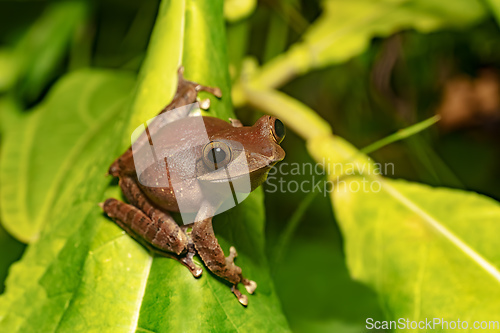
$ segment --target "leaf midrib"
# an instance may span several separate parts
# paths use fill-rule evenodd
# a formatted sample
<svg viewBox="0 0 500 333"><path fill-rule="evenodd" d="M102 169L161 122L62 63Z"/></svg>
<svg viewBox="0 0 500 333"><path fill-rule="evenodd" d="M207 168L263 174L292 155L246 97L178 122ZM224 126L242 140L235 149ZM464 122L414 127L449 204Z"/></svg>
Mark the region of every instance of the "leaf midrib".
<svg viewBox="0 0 500 333"><path fill-rule="evenodd" d="M34 140L35 134L35 130L37 127L39 115L42 113L40 112L34 113L32 117L27 121L28 125L25 130L28 137L26 142L29 146L24 152L21 156L21 164L20 180L19 178L20 183L18 195L18 200L23 203L22 205L24 209L20 209L19 214L25 217L24 221L30 221L31 217L29 213L30 211L28 208L28 185L29 163L30 157L33 153ZM21 239L24 241L29 241L32 237L29 239ZM19 234L18 237L22 237Z"/></svg>
<svg viewBox="0 0 500 333"><path fill-rule="evenodd" d="M498 282L500 282L500 270L491 263L459 237L449 230L436 219L422 208L414 203L395 188L381 178L383 186L388 194L389 194L411 211L413 212L423 220L441 235L455 246L470 259L478 265L481 269L487 273Z"/></svg>
<svg viewBox="0 0 500 333"><path fill-rule="evenodd" d="M455 246L470 259L478 265L483 271L487 273L498 282L500 283L500 272L497 267L496 267L457 236L440 223L440 222L422 208L414 203L386 181L384 177L372 175L363 175L372 180L377 180L382 183L387 193L407 208L425 221L436 231ZM344 161L349 161L351 157L348 156L348 152L343 149L338 149L336 152L340 154ZM332 136L334 140L336 139Z"/></svg>

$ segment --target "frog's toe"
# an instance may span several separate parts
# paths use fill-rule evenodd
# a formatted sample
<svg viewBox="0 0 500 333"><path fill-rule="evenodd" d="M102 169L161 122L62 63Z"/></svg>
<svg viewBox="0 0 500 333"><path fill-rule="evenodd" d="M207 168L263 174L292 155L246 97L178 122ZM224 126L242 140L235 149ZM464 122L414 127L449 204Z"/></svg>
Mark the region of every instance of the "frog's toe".
<svg viewBox="0 0 500 333"><path fill-rule="evenodd" d="M201 276L203 272L204 271L200 268L198 267L193 270L191 270L191 272L193 275L193 276L197 278Z"/></svg>
<svg viewBox="0 0 500 333"><path fill-rule="evenodd" d="M189 250L187 254L184 257L180 258L181 263L187 267L195 278L197 278L201 276L203 271L203 269L195 264L193 260L194 255L194 251L190 250Z"/></svg>
<svg viewBox="0 0 500 333"><path fill-rule="evenodd" d="M249 294L253 294L255 291L257 287L257 283L254 281L246 279L243 279L242 282L245 287L245 288Z"/></svg>
<svg viewBox="0 0 500 333"><path fill-rule="evenodd" d="M180 259L180 260L183 265L187 267L194 277L197 278L201 276L203 272L203 269L197 266L196 265L191 259L185 258Z"/></svg>
<svg viewBox="0 0 500 333"><path fill-rule="evenodd" d="M230 260L234 260L238 255L236 250L234 246L231 246L230 249L230 253L228 258L230 258Z"/></svg>
<svg viewBox="0 0 500 333"><path fill-rule="evenodd" d="M244 306L246 307L248 304L248 297L245 295L244 295L238 290L236 285L233 285L231 288L231 290L235 295L240 303Z"/></svg>
<svg viewBox="0 0 500 333"><path fill-rule="evenodd" d="M236 250L235 247L231 246L229 256L226 257L226 265L234 265L234 260L238 255ZM237 268L240 270L239 274L241 274L241 269Z"/></svg>
<svg viewBox="0 0 500 333"><path fill-rule="evenodd" d="M204 110L208 110L210 107L210 99L206 98L207 99L202 99L204 100L197 99L199 103L201 109Z"/></svg>
<svg viewBox="0 0 500 333"><path fill-rule="evenodd" d="M217 97L217 98L221 98L222 97L222 93L220 88L216 87L212 87L200 85L197 85L195 89L199 92L200 91L205 91Z"/></svg>

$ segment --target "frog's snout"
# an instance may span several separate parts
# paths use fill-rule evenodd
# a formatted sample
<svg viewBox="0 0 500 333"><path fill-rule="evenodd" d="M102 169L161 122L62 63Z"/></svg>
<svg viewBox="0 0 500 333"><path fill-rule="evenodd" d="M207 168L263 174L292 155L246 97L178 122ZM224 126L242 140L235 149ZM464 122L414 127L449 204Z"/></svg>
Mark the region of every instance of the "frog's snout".
<svg viewBox="0 0 500 333"><path fill-rule="evenodd" d="M281 161L285 158L286 154L284 150L280 145L276 145L274 151L273 155L271 159L271 164L273 165Z"/></svg>

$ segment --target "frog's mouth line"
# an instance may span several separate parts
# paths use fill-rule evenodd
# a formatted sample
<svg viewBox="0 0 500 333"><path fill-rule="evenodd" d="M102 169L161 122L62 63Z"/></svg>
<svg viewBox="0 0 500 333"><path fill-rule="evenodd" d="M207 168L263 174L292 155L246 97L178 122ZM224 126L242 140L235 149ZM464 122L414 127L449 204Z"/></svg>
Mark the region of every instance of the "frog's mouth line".
<svg viewBox="0 0 500 333"><path fill-rule="evenodd" d="M251 170L240 172L229 171L227 167L225 167L213 172L198 177L198 180L206 182L218 183L238 181L248 178L249 182L251 182L251 179L260 174L263 175L268 173L271 169L278 161L270 161L257 169Z"/></svg>
<svg viewBox="0 0 500 333"><path fill-rule="evenodd" d="M218 171L214 172L198 177L198 180L215 183L231 182L237 180L241 180L244 178L250 178L253 172L246 172L238 174L230 174L226 167L222 168L224 169L219 169Z"/></svg>
<svg viewBox="0 0 500 333"><path fill-rule="evenodd" d="M224 183L243 181L248 178L248 183L251 184L253 178L259 178L263 176L267 176L268 173L271 169L277 162L272 162L262 168L258 168L252 171L234 175L235 174L230 175L228 171L222 169L216 173L219 173L216 175L212 173L197 178L204 182L215 183L219 184ZM206 177L210 175L212 177Z"/></svg>

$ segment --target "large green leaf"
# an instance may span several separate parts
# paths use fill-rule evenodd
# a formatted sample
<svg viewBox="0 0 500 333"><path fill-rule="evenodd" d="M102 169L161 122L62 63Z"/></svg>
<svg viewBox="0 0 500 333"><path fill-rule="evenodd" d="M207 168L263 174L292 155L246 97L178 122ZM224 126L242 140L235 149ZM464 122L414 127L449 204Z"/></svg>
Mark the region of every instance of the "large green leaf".
<svg viewBox="0 0 500 333"><path fill-rule="evenodd" d="M442 318L448 321L457 319L469 321L470 325L475 321L497 320L500 294L500 251L497 245L497 236L500 231L500 205L492 199L473 193L443 188L433 188L420 184L384 179L381 192L361 191L354 193L348 189L351 184L359 182L361 178L354 178L339 187L339 191L334 194L335 211L345 237L348 263L352 276L370 285L378 292L382 306L391 319L402 318L418 321L428 318Z"/></svg>
<svg viewBox="0 0 500 333"><path fill-rule="evenodd" d="M80 72L79 74L69 76L58 85L43 103L27 115L8 118L12 121L6 131L0 159L0 181L2 185L0 193L2 220L6 229L20 240L27 241L35 239L43 225L47 221L57 199L66 188L78 186L78 180L68 181L73 170L89 165L90 156L94 159L99 157L97 152L89 150L101 143L101 135L107 132L108 136L113 134L111 124L115 123L117 115L123 112L124 101L132 87L133 77L127 74L111 72ZM78 175L81 177L86 173L82 172ZM113 160L109 156L106 161Z"/></svg>
<svg viewBox="0 0 500 333"><path fill-rule="evenodd" d="M258 288L246 308L240 305L225 283L206 270L200 279L194 279L185 267L170 259L150 256L145 250L102 214L97 204L107 197L120 195L116 187L103 194L110 179L104 176L108 166L130 142L130 130L159 111L175 88L176 70L181 58L188 79L221 87L224 97L219 101L214 98L210 112L224 118L232 114L230 97L221 0L210 4L193 1L164 1L161 6L146 59L135 90L129 75L116 72L87 71L73 74L60 81L43 104L28 117L19 121L17 133L33 134L20 140L12 130L7 132L5 147L18 145L20 149L4 149L16 164L2 169L3 178L7 179L6 172L12 174L11 187L2 187L2 200L18 206L17 212L7 214L6 225L20 235L33 240L22 260L12 268L7 283L6 294L0 298L0 330L9 332L52 331L90 332L121 331L250 331L260 330L289 331L270 279L264 252L264 218L262 192L256 191L241 205L213 219L216 233L225 251L232 245L237 247L239 255L237 262L244 270L246 276L258 282ZM45 209L45 217L35 224L30 217ZM15 222L19 215L24 219L23 228L16 228ZM134 95L132 102L127 96Z"/></svg>
<svg viewBox="0 0 500 333"><path fill-rule="evenodd" d="M243 204L214 219L214 227L222 246L227 254L230 245L236 245L239 255L237 262L244 270L246 275L257 281L258 285L257 293L249 298L249 307L243 308L229 291L227 285L216 278L206 270L200 280L195 280L185 268L169 259L155 258L151 267L150 277L147 285L138 326L143 329L156 332L171 331L226 331L231 330L244 331L265 330L280 331L287 330L287 325L278 302L270 279L264 252L264 218L262 192L257 190ZM229 80L221 0L214 7L214 3L190 1L185 2L185 27L183 61L188 79L220 87L223 93L222 100L212 98L210 113L226 119L232 115ZM187 318L182 314L191 313Z"/></svg>
<svg viewBox="0 0 500 333"><path fill-rule="evenodd" d="M479 1L473 0L457 0L451 5L445 2L438 2L431 0L383 0L379 1L361 0L350 1L334 0L326 0L324 4L324 11L321 18L308 30L304 37L304 45L312 59L311 63L314 67L327 65L344 61L366 49L372 37L384 37L404 29L415 29L421 32L429 32L448 27L459 28L478 21L484 14L483 4Z"/></svg>
<svg viewBox="0 0 500 333"><path fill-rule="evenodd" d="M335 213L343 234L348 267L352 277L367 284L377 291L383 309L389 319L407 318L411 321L439 318L449 321L465 320L470 322L494 320L498 314L498 299L500 295L500 254L496 236L500 231L500 205L492 199L475 193L445 188L433 188L425 185L383 178L379 173L391 173L394 166L374 164L350 145L336 137L312 139L308 146L315 158L327 158L331 180L338 181L331 195Z"/></svg>
<svg viewBox="0 0 500 333"><path fill-rule="evenodd" d="M128 96L133 86L133 76L126 73L99 71L84 71L70 75L59 82L42 105L27 116L20 119L6 134L2 150L2 188L2 220L6 228L22 238L33 239L21 261L12 267L6 283L6 292L0 299L0 325L3 331L50 331L55 329L81 280L84 264L87 257L93 258L89 248L100 225L99 221L100 212L96 204L102 197L109 180L104 177L106 168L118 151L118 144L114 136L122 131ZM126 259L118 256L115 260Z"/></svg>

